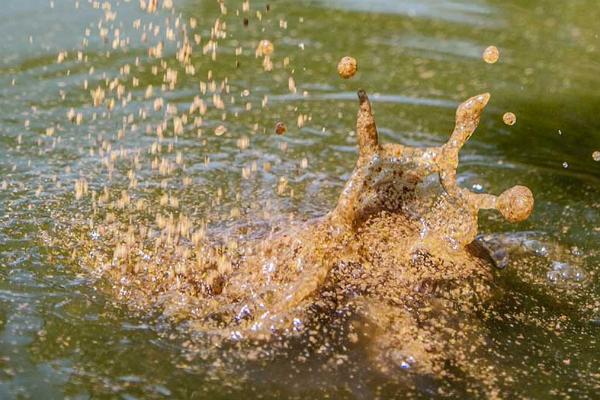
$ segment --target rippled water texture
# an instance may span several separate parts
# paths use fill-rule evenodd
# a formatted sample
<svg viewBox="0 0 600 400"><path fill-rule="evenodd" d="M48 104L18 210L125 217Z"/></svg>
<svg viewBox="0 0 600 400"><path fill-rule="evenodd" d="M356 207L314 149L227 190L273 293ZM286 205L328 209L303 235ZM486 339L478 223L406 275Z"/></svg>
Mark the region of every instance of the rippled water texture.
<svg viewBox="0 0 600 400"><path fill-rule="evenodd" d="M235 341L212 343L186 324L186 318L154 308L136 308L77 255L77 236L92 219L112 213L129 223L162 224L144 202L162 207L165 216L184 214L210 238L227 238L241 229L249 240L285 219L318 217L331 209L356 160L356 90L364 87L371 95L381 139L416 146L441 145L449 136L457 103L473 95L489 91L493 95L478 129L462 152L458 179L463 187L497 194L516 183L532 188L537 206L528 221L511 226L491 211L480 216L483 239L500 268L494 278L507 294L495 304L495 318L483 321L481 358L494 368L485 372L498 378L497 397L594 398L600 389L600 287L597 279L600 232L600 164L591 157L600 147L598 113L600 8L595 0L558 2L546 0L408 1L375 0L251 1L246 12L242 1L173 0L173 7L146 13L137 1L3 0L0 6L0 270L0 398L369 398L444 397L444 393L464 398L481 396L470 377L414 376L410 370L392 378L371 369L359 349L312 349L309 355L293 341L263 362L237 363L233 354L251 351ZM358 60L360 70L352 80L340 80L335 69L340 58L350 54ZM141 204L137 213L101 208L106 192L126 204ZM187 65L177 60L177 43L183 40L184 25L194 49ZM272 71L254 51L263 38L273 42ZM208 108L178 127L173 117L202 103ZM500 48L500 61L489 65L480 58L490 44ZM91 229L81 241L105 250L102 234ZM164 42L163 59L149 57L148 48ZM219 38L214 57L209 42L215 30L227 35ZM506 111L515 113L518 122L510 127L501 120ZM284 121L288 132L276 136L275 123ZM156 129L164 119L170 120L160 134Z"/></svg>

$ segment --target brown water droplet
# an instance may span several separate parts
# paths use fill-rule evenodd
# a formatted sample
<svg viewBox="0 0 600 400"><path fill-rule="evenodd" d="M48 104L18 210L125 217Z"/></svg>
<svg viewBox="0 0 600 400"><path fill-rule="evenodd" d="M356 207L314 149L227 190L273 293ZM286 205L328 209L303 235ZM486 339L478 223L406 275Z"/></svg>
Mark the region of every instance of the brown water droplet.
<svg viewBox="0 0 600 400"><path fill-rule="evenodd" d="M257 52L262 55L268 56L272 54L274 50L274 45L269 40L263 39L265 40L261 40L258 47Z"/></svg>
<svg viewBox="0 0 600 400"><path fill-rule="evenodd" d="M516 116L514 113L510 112L506 112L503 116L503 122L507 125L511 126L515 124L516 122Z"/></svg>
<svg viewBox="0 0 600 400"><path fill-rule="evenodd" d="M219 125L219 126L215 128L214 133L217 136L221 136L227 132L227 128L223 125Z"/></svg>
<svg viewBox="0 0 600 400"><path fill-rule="evenodd" d="M279 135L283 135L287 130L287 129L286 125L282 122L277 122L275 126L275 133Z"/></svg>
<svg viewBox="0 0 600 400"><path fill-rule="evenodd" d="M342 79L348 79L352 77L356 74L357 70L357 61L354 57L346 56L341 59L337 67L338 73Z"/></svg>
<svg viewBox="0 0 600 400"><path fill-rule="evenodd" d="M493 64L497 62L499 58L500 54L498 48L494 46L489 46L484 50L483 55L483 60L487 63L489 64Z"/></svg>

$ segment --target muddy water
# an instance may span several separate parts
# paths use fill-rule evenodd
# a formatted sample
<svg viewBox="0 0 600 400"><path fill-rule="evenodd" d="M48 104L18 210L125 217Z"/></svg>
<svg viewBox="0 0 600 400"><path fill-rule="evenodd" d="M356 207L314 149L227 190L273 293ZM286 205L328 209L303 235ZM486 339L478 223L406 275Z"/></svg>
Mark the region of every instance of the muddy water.
<svg viewBox="0 0 600 400"><path fill-rule="evenodd" d="M242 216L261 215L254 221L278 221L292 214L303 217L319 216L331 209L356 160L355 91L363 86L371 95L382 140L422 146L438 145L448 139L457 103L476 93L493 93L479 129L462 151L458 180L465 187L497 194L516 183L528 185L536 195L536 209L527 222L511 226L492 213L483 213L480 224L484 233L497 234L490 243L508 265L495 278L509 293L496 306L500 317L485 321L486 357L501 376L500 396L593 398L599 386L600 294L597 277L600 207L597 200L600 165L591 158L600 147L596 108L598 38L595 25L600 13L594 1L568 2L525 1L431 2L356 1L272 2L250 2L250 13L243 14L242 2L226 2L228 16L222 16L217 2L174 1L174 9L151 14L141 11L137 2L111 2L110 11L84 1L5 1L0 12L0 79L1 83L0 230L0 393L2 397L238 398L315 397L355 398L429 396L437 392L440 377L386 377L365 367L368 361L359 350L334 349L335 363L316 354L300 361L295 345L261 364L226 366L237 345L221 349L222 358L204 357L184 321L176 322L155 310L133 310L111 292L111 283L97 278L71 257L74 243L48 243L47 236L79 226L92 211L91 192L108 187L120 192L130 186L131 154L142 151L133 196L158 204L167 192L163 210L184 209L191 219L208 222L210 234L225 236ZM199 81L210 82L209 71L219 86L226 78L229 89L223 110L209 106L200 128L188 126L179 135L166 131L159 154L172 161L173 172L151 169L156 130L145 130L162 122L168 102L184 112L201 92ZM179 14L182 22L195 17L202 45L195 45L191 60L196 75L188 76L175 58L175 43L166 38L167 16L172 29ZM95 108L90 91L117 77L133 99L108 111L105 103ZM157 59L147 59L147 48L160 40L165 40L164 59L179 74L173 89L162 91L164 70ZM227 22L227 37L219 40L215 61L201 52L218 17ZM352 80L340 80L335 69L340 57L350 54L359 61L359 72ZM253 49L265 38L274 43L273 70L268 73ZM160 26L160 33L143 44L133 24L139 18L143 26ZM466 378L450 384L451 393L467 396L476 383ZM481 60L482 51L491 43L500 49L500 61L490 65ZM76 200L75 180L85 179L89 193ZM112 151L129 151L127 159L106 163ZM514 112L518 122L510 127L501 120L505 112ZM279 120L288 126L284 136L273 134ZM71 108L82 117L80 125L68 121ZM116 28L126 44L112 48ZM164 98L164 108L154 112L155 97ZM98 26L100 19L109 32L103 41ZM145 100L146 87L151 84L155 93ZM64 61L58 62L61 51L69 51ZM130 75L119 73L129 63ZM202 98L211 105L211 91ZM90 29L87 47L81 45ZM87 60L77 60L77 49Z"/></svg>

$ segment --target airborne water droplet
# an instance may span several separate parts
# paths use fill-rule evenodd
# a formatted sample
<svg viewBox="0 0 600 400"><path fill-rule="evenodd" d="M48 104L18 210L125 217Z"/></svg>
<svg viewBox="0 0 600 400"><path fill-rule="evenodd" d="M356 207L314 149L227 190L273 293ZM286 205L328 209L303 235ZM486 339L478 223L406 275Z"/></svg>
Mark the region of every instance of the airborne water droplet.
<svg viewBox="0 0 600 400"><path fill-rule="evenodd" d="M337 67L338 73L342 79L348 79L352 77L356 74L357 70L357 61L354 57L346 56L341 59Z"/></svg>
<svg viewBox="0 0 600 400"><path fill-rule="evenodd" d="M282 122L277 122L275 128L275 133L278 135L283 135L287 130L286 125Z"/></svg>
<svg viewBox="0 0 600 400"><path fill-rule="evenodd" d="M266 40L261 40L258 46L257 50L257 54L267 56L271 55L274 51L274 46L271 41L264 39Z"/></svg>
<svg viewBox="0 0 600 400"><path fill-rule="evenodd" d="M221 136L227 132L227 128L223 125L219 125L219 126L215 128L214 133L217 136Z"/></svg>
<svg viewBox="0 0 600 400"><path fill-rule="evenodd" d="M483 55L483 59L486 63L491 64L495 63L498 61L499 57L499 51L497 47L493 46L489 46L484 50Z"/></svg>
<svg viewBox="0 0 600 400"><path fill-rule="evenodd" d="M507 125L511 126L515 124L516 122L516 116L514 113L510 112L506 112L503 116L503 122Z"/></svg>

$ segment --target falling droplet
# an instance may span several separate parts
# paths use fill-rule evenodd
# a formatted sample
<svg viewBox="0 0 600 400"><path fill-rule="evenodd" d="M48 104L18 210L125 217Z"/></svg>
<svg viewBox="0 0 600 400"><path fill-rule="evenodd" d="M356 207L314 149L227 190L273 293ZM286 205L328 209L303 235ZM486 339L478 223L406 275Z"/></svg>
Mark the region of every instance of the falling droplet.
<svg viewBox="0 0 600 400"><path fill-rule="evenodd" d="M282 122L277 122L275 126L275 133L278 135L283 135L287 130L286 125Z"/></svg>
<svg viewBox="0 0 600 400"><path fill-rule="evenodd" d="M270 41L265 39L260 41L257 51L260 55L268 56L272 54L274 50L274 45Z"/></svg>
<svg viewBox="0 0 600 400"><path fill-rule="evenodd" d="M355 58L348 56L342 58L338 64L337 69L340 77L344 79L348 79L352 77L356 74L357 70L357 61Z"/></svg>
<svg viewBox="0 0 600 400"><path fill-rule="evenodd" d="M493 46L489 46L484 50L483 55L483 59L486 63L491 64L493 64L497 62L499 58L499 51L497 47Z"/></svg>
<svg viewBox="0 0 600 400"><path fill-rule="evenodd" d="M215 128L214 133L217 136L221 136L227 132L227 128L223 125L219 125L219 126Z"/></svg>
<svg viewBox="0 0 600 400"><path fill-rule="evenodd" d="M510 112L506 112L503 116L503 121L506 125L511 126L515 124L516 122L516 116L514 113Z"/></svg>

